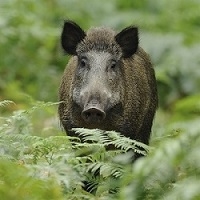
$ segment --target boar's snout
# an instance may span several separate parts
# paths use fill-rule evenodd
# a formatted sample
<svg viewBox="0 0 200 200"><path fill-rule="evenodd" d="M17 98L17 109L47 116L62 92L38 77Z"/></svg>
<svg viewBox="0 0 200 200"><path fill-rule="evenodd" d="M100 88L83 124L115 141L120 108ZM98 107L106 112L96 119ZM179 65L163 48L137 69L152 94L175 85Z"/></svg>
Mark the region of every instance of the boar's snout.
<svg viewBox="0 0 200 200"><path fill-rule="evenodd" d="M93 123L94 124L102 122L105 118L106 117L106 113L99 107L101 106L98 106L98 103L97 105L93 106L95 105L89 105L83 110L81 115L85 122L89 123Z"/></svg>
<svg viewBox="0 0 200 200"><path fill-rule="evenodd" d="M82 91L80 96L81 98L81 104L83 105L83 109L81 113L81 116L86 123L93 124L98 124L102 122L106 117L106 111L108 107L109 101L109 99L111 95L107 90L103 89L103 85L102 87L100 86L101 89L94 87L95 85L87 87L83 90Z"/></svg>

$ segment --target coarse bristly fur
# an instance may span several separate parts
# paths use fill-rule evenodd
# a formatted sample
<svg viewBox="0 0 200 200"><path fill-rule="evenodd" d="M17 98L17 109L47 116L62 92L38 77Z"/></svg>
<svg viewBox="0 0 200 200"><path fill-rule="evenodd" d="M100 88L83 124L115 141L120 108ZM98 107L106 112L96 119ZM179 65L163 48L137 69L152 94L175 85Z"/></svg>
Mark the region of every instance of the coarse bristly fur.
<svg viewBox="0 0 200 200"><path fill-rule="evenodd" d="M62 124L68 135L73 135L72 128L80 127L89 128L98 128L104 130L114 130L121 133L125 136L142 142L148 145L153 120L158 103L156 81L153 67L149 57L142 48L138 46L138 36L136 27L129 27L118 33L109 28L102 27L98 28L92 28L86 33L75 23L67 21L63 29L62 38L62 45L65 51L72 56L68 63L63 75L59 91L59 100L63 102L59 106L59 116ZM80 67L81 63L81 54L91 55L102 54L102 52L107 53L113 58L114 57L117 61L118 68L111 72L100 70L107 76L114 76L109 79L105 78L104 75L99 76L99 72L96 68L88 77L85 74L89 74L89 67L83 77L80 74L84 69ZM87 94L90 92L89 85L93 85L92 92L100 97L95 97L100 105L105 98L106 106L104 105L101 110L105 113L105 119L98 123L89 123L84 120L82 114L83 110L86 106L83 101L84 106L78 102L88 98L82 97L85 90L87 89ZM95 83L89 83L96 79L98 83L97 91L93 92ZM109 93L110 97L104 97ZM91 103L87 100L87 105ZM80 99L77 102L75 98ZM104 63L111 62L109 60ZM90 71L92 67L90 65Z"/></svg>
<svg viewBox="0 0 200 200"><path fill-rule="evenodd" d="M87 38L86 38L78 45L77 49L77 53L79 53L88 52L93 50L99 52L97 51L102 51L111 53L112 54L121 56L121 51L120 47L116 42L114 39L115 33L112 29L103 27L99 27L97 28L92 28L88 30L87 34Z"/></svg>

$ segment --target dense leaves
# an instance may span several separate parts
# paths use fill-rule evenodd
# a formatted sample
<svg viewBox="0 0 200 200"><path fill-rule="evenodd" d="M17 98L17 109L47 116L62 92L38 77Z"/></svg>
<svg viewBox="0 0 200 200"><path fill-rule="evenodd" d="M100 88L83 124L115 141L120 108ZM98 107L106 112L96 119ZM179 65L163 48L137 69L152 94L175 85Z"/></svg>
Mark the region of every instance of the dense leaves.
<svg viewBox="0 0 200 200"><path fill-rule="evenodd" d="M154 137L154 144L149 148L140 143L122 136L118 133L111 131L76 129L77 135L82 137L83 144L78 137L58 136L51 136L47 137L35 136L32 127L30 120L31 115L38 110L45 109L50 106L55 106L55 103L42 103L42 108L38 102L36 106L26 111L14 112L13 115L2 119L2 123L0 131L0 158L1 162L0 167L1 178L0 193L4 199L12 199L14 195L22 199L26 199L27 194L32 199L39 198L48 199L49 195L54 199L95 199L95 197L102 199L162 199L164 196L167 200L171 198L178 199L198 199L200 196L200 187L199 183L200 173L199 151L200 139L199 131L200 127L199 119L195 117L191 122L182 121L168 123L170 126L165 128L163 139L155 142L158 137ZM131 161L134 152L142 153L137 147L148 148L149 150L148 156L139 159L132 166ZM86 192L83 188L85 181L89 182L91 192L95 190L92 194ZM109 145L117 147L117 149L106 150ZM12 193L8 192L10 187L13 188ZM20 185L26 184L25 188Z"/></svg>

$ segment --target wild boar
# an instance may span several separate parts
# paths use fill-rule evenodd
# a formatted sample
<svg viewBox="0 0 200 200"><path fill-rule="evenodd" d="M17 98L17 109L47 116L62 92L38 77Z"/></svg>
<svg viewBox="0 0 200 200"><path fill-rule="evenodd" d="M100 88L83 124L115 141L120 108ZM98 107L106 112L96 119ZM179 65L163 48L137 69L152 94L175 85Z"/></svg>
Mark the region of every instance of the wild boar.
<svg viewBox="0 0 200 200"><path fill-rule="evenodd" d="M157 91L155 75L150 58L139 45L138 28L133 26L128 27L117 33L112 29L103 27L91 28L86 32L78 25L71 21L65 21L62 32L61 39L61 44L65 52L72 56L69 61L64 72L59 90L59 100L63 102L59 104L58 110L61 123L68 135L75 136L71 128L82 127L91 129L96 128L104 130L113 130L119 132L125 136L138 141L148 144L153 120L157 106Z"/></svg>

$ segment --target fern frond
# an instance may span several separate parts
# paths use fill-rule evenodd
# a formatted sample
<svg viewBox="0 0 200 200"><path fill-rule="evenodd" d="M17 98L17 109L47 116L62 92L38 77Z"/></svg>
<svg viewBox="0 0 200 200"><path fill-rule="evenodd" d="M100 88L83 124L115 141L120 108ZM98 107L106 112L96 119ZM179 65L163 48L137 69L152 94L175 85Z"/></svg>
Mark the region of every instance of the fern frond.
<svg viewBox="0 0 200 200"><path fill-rule="evenodd" d="M9 142L13 142L11 143L18 142L22 144L33 144L39 142L41 142L43 139L42 138L38 136L34 136L26 135L18 134L14 135L14 134L1 133L0 138L0 142L4 143Z"/></svg>
<svg viewBox="0 0 200 200"><path fill-rule="evenodd" d="M4 101L0 101L0 107L4 107L10 105L10 104L14 104L14 102L9 100L2 100Z"/></svg>
<svg viewBox="0 0 200 200"><path fill-rule="evenodd" d="M176 138L165 140L158 146L156 150L151 152L145 159L141 159L134 163L132 171L127 171L124 175L124 179L126 179L127 183L126 189L122 190L125 192L125 196L132 196L135 200L142 196L144 200L145 199L163 199L163 197L168 197L165 199L198 199L200 196L199 188L200 189L198 182L200 181L195 180L200 174L200 162L197 158L199 155L200 134L199 129L199 119L191 121L189 127L187 123L182 123L174 124L173 128L177 127L181 129L181 133ZM183 192L187 191L188 196ZM130 189L131 192L126 192ZM192 178L197 177L194 179Z"/></svg>
<svg viewBox="0 0 200 200"><path fill-rule="evenodd" d="M134 150L137 153L144 155L149 151L149 147L146 145L142 143L135 140L133 140L124 136L117 132L113 131L107 131L96 129L75 128L74 128L73 130L82 138L84 142L97 142L104 145L104 147L113 146L114 146L118 149L124 150L126 152L130 150Z"/></svg>
<svg viewBox="0 0 200 200"><path fill-rule="evenodd" d="M47 107L57 105L61 103L59 102L49 102L37 101L34 105L34 106L29 109L25 111L24 112L24 113L29 114L33 113L34 111L38 109Z"/></svg>
<svg viewBox="0 0 200 200"><path fill-rule="evenodd" d="M73 128L72 130L80 136L84 142L98 142L102 144L104 144L108 142L110 142L110 140L106 134L105 135L105 131L98 129L93 129L77 128Z"/></svg>

